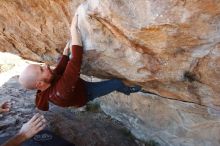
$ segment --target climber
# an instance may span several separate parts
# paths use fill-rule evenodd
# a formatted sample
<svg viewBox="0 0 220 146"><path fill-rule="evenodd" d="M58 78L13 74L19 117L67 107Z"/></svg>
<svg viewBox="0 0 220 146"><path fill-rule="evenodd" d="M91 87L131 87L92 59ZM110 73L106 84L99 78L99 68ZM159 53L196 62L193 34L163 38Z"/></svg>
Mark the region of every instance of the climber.
<svg viewBox="0 0 220 146"><path fill-rule="evenodd" d="M113 91L118 91L128 95L131 93L140 91L141 87L136 85L131 87L126 86L121 80L117 79L113 79L105 81L97 82L89 82L85 81L80 78L80 69L82 61L82 56L83 52L81 36L80 31L78 28L77 19L78 21L78 15L75 15L72 21L71 28L70 27L71 35L71 44L67 43L66 47L64 49L62 57L57 67L53 70L47 65L40 66L42 65L33 64L26 67L19 77L19 81L24 88L33 89L38 89L35 102L38 109L43 110L49 110L49 101L59 106L65 107L72 106L79 107L84 106L87 102L96 98L107 94ZM68 57L69 52L71 52L71 58Z"/></svg>
<svg viewBox="0 0 220 146"><path fill-rule="evenodd" d="M20 130L17 134L2 144L0 145L3 146L19 146L25 141L29 139L39 132L40 131L44 129L46 125L46 121L43 115L41 115L37 113L37 114L34 115L27 123L23 124L22 128ZM0 113L10 112L10 102L7 101L0 105Z"/></svg>

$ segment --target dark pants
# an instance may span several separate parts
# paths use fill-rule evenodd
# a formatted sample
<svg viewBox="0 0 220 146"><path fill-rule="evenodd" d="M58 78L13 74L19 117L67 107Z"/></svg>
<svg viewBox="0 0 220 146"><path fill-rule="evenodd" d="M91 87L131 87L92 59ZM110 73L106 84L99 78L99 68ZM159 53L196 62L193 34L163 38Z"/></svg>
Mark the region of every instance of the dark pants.
<svg viewBox="0 0 220 146"><path fill-rule="evenodd" d="M130 94L129 87L124 84L121 80L116 79L112 79L110 80L98 82L85 82L87 91L87 93L89 101L101 96L103 96L112 92L115 91L121 92L127 95L129 95Z"/></svg>

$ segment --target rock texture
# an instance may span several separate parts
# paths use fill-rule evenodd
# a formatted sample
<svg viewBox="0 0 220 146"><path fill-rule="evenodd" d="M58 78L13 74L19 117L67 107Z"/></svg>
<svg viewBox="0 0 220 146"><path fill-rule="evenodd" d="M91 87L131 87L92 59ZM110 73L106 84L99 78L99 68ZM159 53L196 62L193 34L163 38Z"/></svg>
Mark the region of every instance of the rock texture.
<svg viewBox="0 0 220 146"><path fill-rule="evenodd" d="M60 52L62 52L62 48L70 37L70 33L69 29L71 21L72 16L76 8L83 0L72 1L70 0L35 0L31 1L27 0L1 0L0 3L0 50L9 52L17 54L22 57L33 60L41 61L45 61L51 63L55 62L58 57Z"/></svg>
<svg viewBox="0 0 220 146"><path fill-rule="evenodd" d="M93 1L88 1L81 6L78 11L82 18L80 24L83 36L85 48L86 50L95 49L95 51L87 51L84 70L92 75L101 76L114 76L141 84L146 90L167 98L189 102L210 107L217 109L220 102L219 97L220 91L218 87L220 80L218 80L219 72L219 65L220 37L220 4L218 0L200 1L180 1L171 0L159 1L151 0L127 1L123 0L117 1L110 1L106 0L102 1L97 0Z"/></svg>
<svg viewBox="0 0 220 146"><path fill-rule="evenodd" d="M1 51L8 51L19 54L22 57L38 61L45 61L53 64L69 36L69 28L71 17L75 11L79 14L79 27L82 35L85 53L84 58L84 62L81 73L103 78L116 77L121 78L127 81L141 85L145 90L152 94L137 95L133 98L129 97L118 98L108 98L101 102L105 111L128 125L136 136L144 140L146 140L152 137L160 141L162 145L202 145L219 145L220 141L217 135L219 135L220 101L220 78L220 0L165 0L161 1L157 0L93 0L81 1L59 0L55 1L51 0L38 0L30 1L26 0L18 1L9 0L11 1L2 0L0 3L0 34ZM77 10L76 7L82 3Z"/></svg>
<svg viewBox="0 0 220 146"><path fill-rule="evenodd" d="M162 98L159 96L148 94L143 94L134 94L128 97L121 95L112 94L100 100L102 109L104 110L104 112L110 115L114 118L118 120L123 122L131 131L137 138L147 141L152 139L157 142L162 146L217 146L220 144L220 140L219 136L220 132L220 111L209 108L192 103L181 102L179 101Z"/></svg>

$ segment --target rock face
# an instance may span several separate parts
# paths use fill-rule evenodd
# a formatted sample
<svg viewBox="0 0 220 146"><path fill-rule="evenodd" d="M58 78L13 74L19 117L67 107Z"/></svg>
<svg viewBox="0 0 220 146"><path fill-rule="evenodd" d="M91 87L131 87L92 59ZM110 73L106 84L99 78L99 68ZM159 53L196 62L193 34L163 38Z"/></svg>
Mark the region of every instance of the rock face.
<svg viewBox="0 0 220 146"><path fill-rule="evenodd" d="M2 0L0 3L0 36L1 34L0 43L0 50L9 52L17 54L22 57L33 60L50 62L51 63L56 61L58 54L62 51L61 47L63 47L70 36L70 32L68 28L70 27L71 19L76 7L84 1L82 0L73 1L69 0L35 0L31 1L27 0L9 0Z"/></svg>
<svg viewBox="0 0 220 146"><path fill-rule="evenodd" d="M108 1L106 0L102 1L97 0L93 1L88 1L81 6L78 11L82 18L80 24L83 35L85 50L94 49L96 51L88 51L84 67L85 73L89 73L92 75L114 76L118 77L141 84L146 90L164 97L198 104L215 108L220 104L219 95L220 91L218 87L220 83L218 77L220 74L219 69L220 33L220 1L208 0L210 1L170 1L172 0L158 1L151 0L145 1L140 0L138 1ZM86 16L89 12L90 17Z"/></svg>
<svg viewBox="0 0 220 146"><path fill-rule="evenodd" d="M183 102L162 98L158 96L147 94L143 94L134 94L128 97L123 95L113 94L107 96L107 97L100 100L102 109L104 110L104 112L110 115L116 119L123 122L131 131L137 138L147 141L152 139L158 143L162 146L217 146L220 144L220 140L219 136L220 132L220 112L216 110L202 106L196 104Z"/></svg>
<svg viewBox="0 0 220 146"><path fill-rule="evenodd" d="M54 1L50 0L30 1L26 0L20 1L8 1L4 0L0 2L0 19L1 45L0 50L14 52L25 58L39 61L54 62L61 51L69 34L68 30L73 12L80 3L83 4L76 11L79 15L79 27L82 35L85 53L84 58L84 62L81 73L98 77L117 77L141 85L147 91L156 95L138 95L134 98L109 98L105 99L101 102L105 111L128 125L132 129L134 134L141 139L146 140L152 137L160 141L162 145L198 145L220 145L220 139L215 135L219 135L220 107L220 78L220 0L192 0L192 1L180 0L88 0L83 3L79 1L60 0Z"/></svg>

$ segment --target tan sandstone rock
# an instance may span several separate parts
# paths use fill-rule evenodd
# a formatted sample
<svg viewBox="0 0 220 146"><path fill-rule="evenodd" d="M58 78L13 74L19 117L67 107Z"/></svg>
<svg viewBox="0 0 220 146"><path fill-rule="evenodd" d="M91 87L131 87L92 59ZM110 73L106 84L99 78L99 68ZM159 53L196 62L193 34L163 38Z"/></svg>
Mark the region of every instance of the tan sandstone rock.
<svg viewBox="0 0 220 146"><path fill-rule="evenodd" d="M218 109L219 101L219 87L220 81L217 77L220 75L218 63L219 57L220 27L220 1L209 0L207 1L184 1L172 0L158 1L150 0L128 1L124 0L116 1L110 1L106 0L102 1L96 0L85 2L77 11L81 16L80 26L82 31L85 48L86 52L84 72L96 76L113 76L121 78L141 84L146 90L167 98L200 104Z"/></svg>
<svg viewBox="0 0 220 146"><path fill-rule="evenodd" d="M70 1L72 0L17 0L1 0L0 3L0 50L9 52L17 54L22 57L27 59L39 61L43 61L53 63L57 60L60 52L62 52L62 48L70 37L70 33L69 29L72 17L77 6L85 0Z"/></svg>

